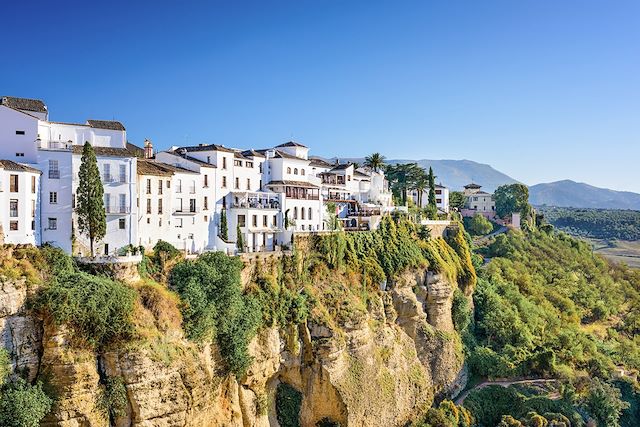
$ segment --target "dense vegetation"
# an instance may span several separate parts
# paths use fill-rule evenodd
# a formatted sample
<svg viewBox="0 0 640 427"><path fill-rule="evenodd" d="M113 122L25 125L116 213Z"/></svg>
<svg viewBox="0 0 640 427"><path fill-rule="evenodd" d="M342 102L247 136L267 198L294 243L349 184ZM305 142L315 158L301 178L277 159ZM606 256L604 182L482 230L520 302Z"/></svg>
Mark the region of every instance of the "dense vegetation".
<svg viewBox="0 0 640 427"><path fill-rule="evenodd" d="M640 211L624 210L592 209L586 209L551 207L541 207L537 210L543 213L546 220L555 227L568 233L579 236L601 239L640 240Z"/></svg>
<svg viewBox="0 0 640 427"><path fill-rule="evenodd" d="M277 385L276 394L276 413L278 422L281 427L300 427L300 413L302 401L302 393L286 383L281 383Z"/></svg>
<svg viewBox="0 0 640 427"><path fill-rule="evenodd" d="M0 426L7 427L35 427L39 426L40 422L49 411L52 404L52 400L44 391L41 383L30 384L24 379L19 377L13 381L7 381L9 372L9 358L6 350L0 347Z"/></svg>
<svg viewBox="0 0 640 427"><path fill-rule="evenodd" d="M561 379L565 392L558 408L545 398L536 398L544 403L545 407L536 409L538 415L547 412L572 417L566 408L578 407L601 425L616 426L626 406L619 398L620 392L612 382L617 370L636 372L640 367L640 342L636 337L640 323L640 271L612 265L593 253L588 245L563 234L533 231L528 233L512 232L498 236L488 249L486 254L493 260L482 270L473 298L476 311L464 333L469 365L474 375L493 378L532 377L553 377ZM528 425L524 417L532 408L526 399L517 400L515 395L501 396L504 390L480 391L465 404L479 420L481 425L494 425L500 415L510 415L521 422L504 425ZM498 404L503 396L506 406L501 409ZM508 406L521 400L521 406ZM571 425L580 425L575 419Z"/></svg>

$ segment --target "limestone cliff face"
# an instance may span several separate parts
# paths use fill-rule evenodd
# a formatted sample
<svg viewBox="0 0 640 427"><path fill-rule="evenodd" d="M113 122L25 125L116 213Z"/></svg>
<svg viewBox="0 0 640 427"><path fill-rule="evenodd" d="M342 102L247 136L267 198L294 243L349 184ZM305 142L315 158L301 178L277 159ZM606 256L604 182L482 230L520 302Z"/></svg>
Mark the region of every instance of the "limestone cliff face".
<svg viewBox="0 0 640 427"><path fill-rule="evenodd" d="M315 426L321 419L329 419L343 426L401 426L409 422L432 404L434 397L447 395L464 384L463 365L460 341L453 328L451 313L453 286L441 277L428 275L424 269L405 272L383 292L372 293L366 300L366 306L339 323L314 320L284 328L262 329L249 348L255 360L244 379L220 374L219 358L213 346L199 347L187 341L176 331L150 339L149 345L128 345L97 354L93 351L74 348L70 345L67 331L29 313L25 306L28 290L23 280L0 280L0 335L3 345L9 349L15 369L26 371L30 378L44 378L57 395L56 405L43 424L47 426L228 426L247 427L278 426L275 408L275 397L278 384L285 381L303 394L301 413L302 426ZM126 407L121 414L109 414L100 403L106 378L121 377L126 391Z"/></svg>

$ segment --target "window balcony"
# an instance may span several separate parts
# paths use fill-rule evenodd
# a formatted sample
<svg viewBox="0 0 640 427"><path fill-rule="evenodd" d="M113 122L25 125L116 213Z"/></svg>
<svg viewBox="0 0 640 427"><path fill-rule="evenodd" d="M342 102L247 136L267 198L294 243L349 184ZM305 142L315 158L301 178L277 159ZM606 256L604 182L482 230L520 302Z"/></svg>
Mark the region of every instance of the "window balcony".
<svg viewBox="0 0 640 427"><path fill-rule="evenodd" d="M105 212L110 215L119 215L128 214L130 213L130 209L128 206L114 205L109 205L105 206Z"/></svg>
<svg viewBox="0 0 640 427"><path fill-rule="evenodd" d="M58 170L49 170L48 173L48 178L51 179L60 179L60 171Z"/></svg>

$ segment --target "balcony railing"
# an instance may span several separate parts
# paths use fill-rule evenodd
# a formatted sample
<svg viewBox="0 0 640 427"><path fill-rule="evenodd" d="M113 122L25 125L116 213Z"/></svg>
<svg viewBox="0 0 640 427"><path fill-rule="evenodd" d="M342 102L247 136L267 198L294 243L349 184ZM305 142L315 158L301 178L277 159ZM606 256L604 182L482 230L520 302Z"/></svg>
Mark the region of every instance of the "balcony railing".
<svg viewBox="0 0 640 427"><path fill-rule="evenodd" d="M108 174L104 174L103 177L103 182L107 183L111 183L114 182L114 177L112 175Z"/></svg>
<svg viewBox="0 0 640 427"><path fill-rule="evenodd" d="M116 205L108 205L104 207L107 214L128 214L130 213L130 209L128 206Z"/></svg>
<svg viewBox="0 0 640 427"><path fill-rule="evenodd" d="M175 209L174 208L173 214L178 215L194 215L200 212L200 208L195 207L197 208Z"/></svg>

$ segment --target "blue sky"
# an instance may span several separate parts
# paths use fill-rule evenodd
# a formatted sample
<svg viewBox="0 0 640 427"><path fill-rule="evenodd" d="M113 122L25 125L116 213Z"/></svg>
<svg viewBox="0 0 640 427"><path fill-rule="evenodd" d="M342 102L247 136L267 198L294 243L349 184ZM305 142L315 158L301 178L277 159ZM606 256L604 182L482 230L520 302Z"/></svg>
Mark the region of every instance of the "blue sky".
<svg viewBox="0 0 640 427"><path fill-rule="evenodd" d="M138 144L150 137L158 148L205 142L230 146L259 148L294 139L310 146L316 155L361 156L378 150L390 158L470 159L488 164L530 185L566 178L616 189L640 192L640 1L488 1L311 1L129 2L6 1L1 7L3 39L0 49L0 94L41 98L49 105L52 121L83 121L88 118L119 119L126 125L130 141Z"/></svg>

